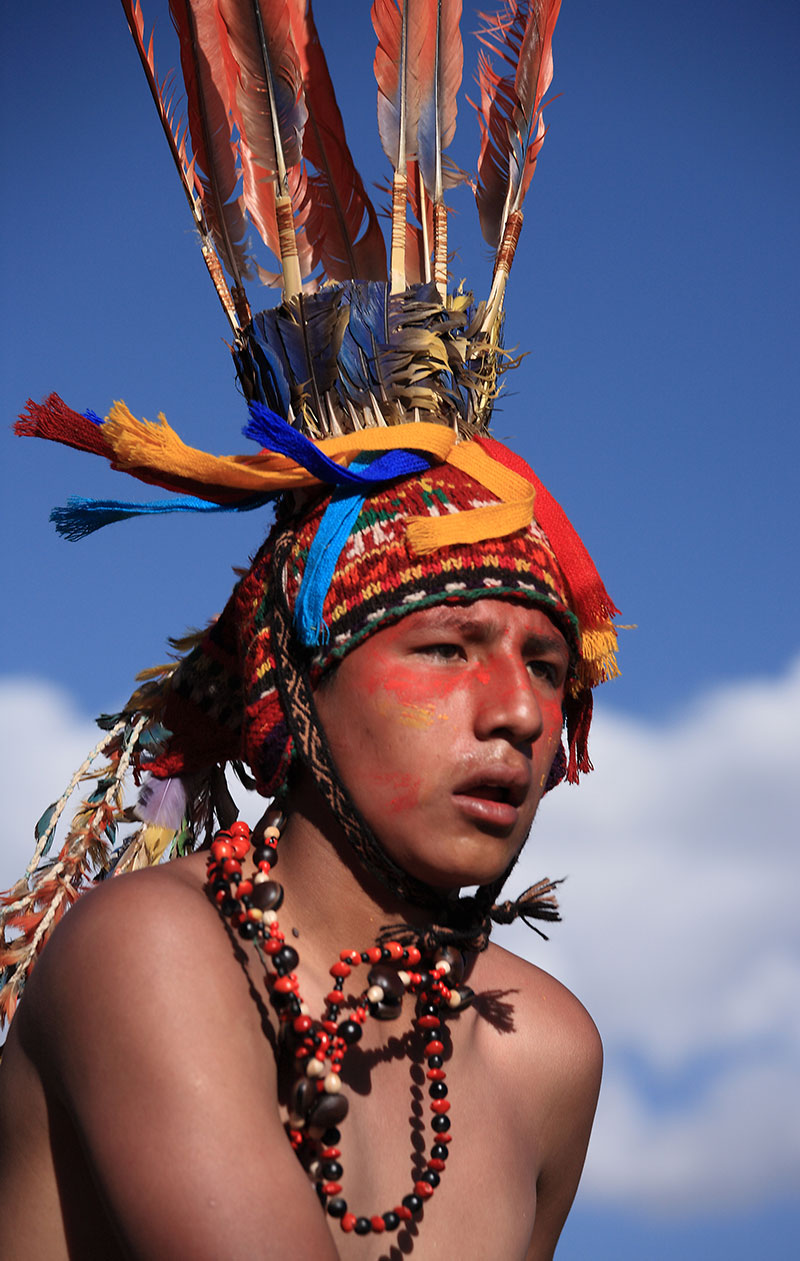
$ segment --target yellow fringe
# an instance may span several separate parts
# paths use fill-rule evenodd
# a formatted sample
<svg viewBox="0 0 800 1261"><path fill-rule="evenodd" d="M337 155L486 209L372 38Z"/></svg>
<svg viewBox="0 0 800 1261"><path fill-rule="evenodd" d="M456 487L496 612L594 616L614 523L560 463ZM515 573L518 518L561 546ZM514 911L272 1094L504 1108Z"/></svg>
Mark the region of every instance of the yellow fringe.
<svg viewBox="0 0 800 1261"><path fill-rule="evenodd" d="M414 550L421 554L449 545L466 544L506 536L530 525L534 516L535 489L527 480L495 460L477 443L469 441L453 446L446 458L446 462L460 469L500 499L501 503L433 518L411 518L407 525L407 535Z"/></svg>

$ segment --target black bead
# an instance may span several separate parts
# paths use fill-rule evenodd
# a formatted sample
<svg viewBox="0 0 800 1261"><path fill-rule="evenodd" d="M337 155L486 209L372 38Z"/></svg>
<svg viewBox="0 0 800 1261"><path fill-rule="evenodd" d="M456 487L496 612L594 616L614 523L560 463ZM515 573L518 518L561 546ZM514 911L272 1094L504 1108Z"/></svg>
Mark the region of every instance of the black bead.
<svg viewBox="0 0 800 1261"><path fill-rule="evenodd" d="M327 1205L327 1211L329 1215L335 1218L339 1218L343 1217L347 1210L347 1202L342 1198L336 1198L330 1200Z"/></svg>
<svg viewBox="0 0 800 1261"><path fill-rule="evenodd" d="M369 962L370 958L368 952L364 951L365 952L361 952L361 962L365 964Z"/></svg>
<svg viewBox="0 0 800 1261"><path fill-rule="evenodd" d="M446 1085L443 1081L436 1081L430 1084L429 1093L430 1097L434 1099L440 1099L446 1097L448 1093L448 1089Z"/></svg>
<svg viewBox="0 0 800 1261"><path fill-rule="evenodd" d="M229 918L237 912L238 904L236 900L230 897L226 897L221 903L219 908L223 916Z"/></svg>
<svg viewBox="0 0 800 1261"><path fill-rule="evenodd" d="M442 1143L435 1143L431 1150L431 1157L440 1160L446 1160L449 1154L449 1149L447 1145Z"/></svg>
<svg viewBox="0 0 800 1261"><path fill-rule="evenodd" d="M348 1111L348 1100L345 1094L331 1094L323 1093L318 1095L309 1118L309 1123L313 1126L326 1130L331 1126L336 1125L345 1119Z"/></svg>
<svg viewBox="0 0 800 1261"><path fill-rule="evenodd" d="M432 1003L424 1003L421 1008L420 1015L428 1015L439 1016L439 1006Z"/></svg>
<svg viewBox="0 0 800 1261"><path fill-rule="evenodd" d="M357 1021L349 1020L344 1020L338 1027L337 1032L349 1046L356 1043L361 1039L362 1033L362 1027Z"/></svg>
<svg viewBox="0 0 800 1261"><path fill-rule="evenodd" d="M253 855L253 859L257 867L261 862L269 862L272 868L277 865L277 849L273 846L263 845L255 848Z"/></svg>
<svg viewBox="0 0 800 1261"><path fill-rule="evenodd" d="M421 1210L423 1203L422 1199L417 1194L411 1193L402 1198L402 1205L408 1209L412 1214L417 1213Z"/></svg>
<svg viewBox="0 0 800 1261"><path fill-rule="evenodd" d="M254 885L252 896L253 905L262 911L271 910L278 910L282 904L284 895L283 887L278 881L268 880Z"/></svg>
<svg viewBox="0 0 800 1261"><path fill-rule="evenodd" d="M446 1115L436 1115L432 1121L432 1129L438 1133L444 1133L448 1131L451 1125L449 1117Z"/></svg>
<svg viewBox="0 0 800 1261"><path fill-rule="evenodd" d="M331 1160L323 1163L321 1167L321 1175L324 1181L336 1181L342 1176L343 1168L341 1164L335 1160Z"/></svg>
<svg viewBox="0 0 800 1261"><path fill-rule="evenodd" d="M370 1233L372 1229L371 1223L369 1219L364 1217L358 1217L354 1226L354 1232L359 1235L365 1235Z"/></svg>
<svg viewBox="0 0 800 1261"><path fill-rule="evenodd" d="M381 956L382 961L386 962L390 962L392 959L392 953L386 947L382 947Z"/></svg>
<svg viewBox="0 0 800 1261"><path fill-rule="evenodd" d="M322 1142L323 1146L329 1147L338 1145L341 1139L340 1131L334 1127L329 1127L322 1136Z"/></svg>
<svg viewBox="0 0 800 1261"><path fill-rule="evenodd" d="M212 894L216 895L219 893L228 894L228 882L223 878L213 880L210 887Z"/></svg>
<svg viewBox="0 0 800 1261"><path fill-rule="evenodd" d="M400 1219L394 1211L390 1211L383 1214L382 1215L385 1227L387 1231L391 1231L396 1230L400 1223Z"/></svg>
<svg viewBox="0 0 800 1261"><path fill-rule="evenodd" d="M420 1176L420 1181L427 1182L431 1187L436 1188L440 1182L439 1174L434 1169L425 1169Z"/></svg>
<svg viewBox="0 0 800 1261"><path fill-rule="evenodd" d="M369 1003L369 1009L372 1016L380 1020L393 1020L398 1018L402 1011L402 1003L387 998L386 1001L375 1003Z"/></svg>
<svg viewBox="0 0 800 1261"><path fill-rule="evenodd" d="M324 1206L326 1202L327 1196L323 1188L323 1184L320 1182L315 1182L315 1190L320 1201L323 1206Z"/></svg>
<svg viewBox="0 0 800 1261"><path fill-rule="evenodd" d="M252 940L256 935L258 930L256 922L247 918L244 922L239 925L238 930L240 937L246 940Z"/></svg>
<svg viewBox="0 0 800 1261"><path fill-rule="evenodd" d="M290 972L299 964L299 955L290 945L283 945L280 949L273 957L273 961L278 971L280 967L286 972Z"/></svg>
<svg viewBox="0 0 800 1261"><path fill-rule="evenodd" d="M438 1069L443 1067L443 1059L441 1055L434 1055L429 1058L427 1062L430 1069Z"/></svg>
<svg viewBox="0 0 800 1261"><path fill-rule="evenodd" d="M367 979L370 986L377 985L383 990L387 1001L401 1002L405 993L405 988L396 970L381 964L377 964L369 970Z"/></svg>

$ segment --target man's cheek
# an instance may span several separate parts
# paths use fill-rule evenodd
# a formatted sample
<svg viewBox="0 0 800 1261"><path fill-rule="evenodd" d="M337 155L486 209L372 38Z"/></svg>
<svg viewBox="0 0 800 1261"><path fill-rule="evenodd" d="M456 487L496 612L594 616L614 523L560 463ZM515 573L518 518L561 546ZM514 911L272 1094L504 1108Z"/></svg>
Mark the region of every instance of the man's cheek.
<svg viewBox="0 0 800 1261"><path fill-rule="evenodd" d="M375 780L375 786L385 809L393 814L403 814L416 808L419 803L421 786L421 778L410 773L394 772L376 773Z"/></svg>

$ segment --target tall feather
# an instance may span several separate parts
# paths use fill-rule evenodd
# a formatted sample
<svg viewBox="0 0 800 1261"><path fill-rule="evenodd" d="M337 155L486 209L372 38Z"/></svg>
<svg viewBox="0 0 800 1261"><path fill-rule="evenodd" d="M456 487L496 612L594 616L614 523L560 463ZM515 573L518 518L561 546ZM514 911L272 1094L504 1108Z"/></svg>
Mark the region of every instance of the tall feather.
<svg viewBox="0 0 800 1261"><path fill-rule="evenodd" d="M198 174L205 217L223 264L234 281L234 298L245 321L249 315L244 298L243 281L252 275L244 245L247 229L242 198L236 195L238 176L235 145L232 140L228 112L227 87L221 42L221 21L215 0L170 0L170 10L180 43L181 66L187 99L187 111L195 169Z"/></svg>
<svg viewBox="0 0 800 1261"><path fill-rule="evenodd" d="M378 40L374 66L378 89L378 125L382 145L394 171L392 202L392 227L390 271L392 292L401 292L406 288L405 255L406 234L405 227L408 158L416 155L419 108L419 87L415 69L422 62L430 26L431 11L430 0L373 0L372 21Z"/></svg>
<svg viewBox="0 0 800 1261"><path fill-rule="evenodd" d="M417 157L424 186L433 205L434 227L434 278L440 293L446 293L447 269L447 241L442 155L452 140L456 128L457 98L463 71L463 47L460 30L462 0L433 0L428 32L417 69L418 97Z"/></svg>
<svg viewBox="0 0 800 1261"><path fill-rule="evenodd" d="M240 300L235 303L225 278L204 211L201 194L202 190L193 162L189 160L186 148L186 134L174 118L171 101L167 99L164 85L159 83L155 68L152 34L145 45L143 12L139 0L122 0L122 6L141 61L162 126L200 237L203 256L216 291L233 331L249 318L249 312ZM236 306L241 307L241 316Z"/></svg>
<svg viewBox="0 0 800 1261"><path fill-rule="evenodd" d="M495 16L484 16L485 25L479 36L485 45L501 58L501 71L496 71L489 56L481 52L478 74L481 100L477 109L482 136L476 197L484 239L496 248L494 280L487 305L487 327L497 318L522 221L522 203L532 177L545 132L541 109L543 98L551 83L553 72L552 39L562 0L504 0L504 6Z"/></svg>
<svg viewBox="0 0 800 1261"><path fill-rule="evenodd" d="M350 279L381 280L386 278L386 251L378 219L348 147L344 126L325 57L313 17L311 1L300 0L289 7L294 43L303 79L308 119L303 138L303 157L317 169L308 179L310 203L306 231L314 252L314 260L321 262L328 279L344 281Z"/></svg>
<svg viewBox="0 0 800 1261"><path fill-rule="evenodd" d="M229 85L231 113L239 131L245 205L264 239L282 261L285 296L290 297L302 291L302 274L311 271L311 248L305 239L298 242L292 206L291 170L300 166L302 137L307 118L301 74L291 34L290 7L285 0L250 0L245 4L232 0L217 0L227 34L224 58ZM294 184L295 205L304 204L303 189Z"/></svg>

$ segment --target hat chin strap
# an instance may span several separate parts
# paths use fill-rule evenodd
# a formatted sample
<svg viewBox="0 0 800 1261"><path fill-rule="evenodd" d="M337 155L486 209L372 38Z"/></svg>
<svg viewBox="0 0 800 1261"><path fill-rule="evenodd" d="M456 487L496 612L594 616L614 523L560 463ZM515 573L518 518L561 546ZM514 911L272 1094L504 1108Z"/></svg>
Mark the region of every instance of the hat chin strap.
<svg viewBox="0 0 800 1261"><path fill-rule="evenodd" d="M497 880L479 889L474 897L453 898L405 872L385 851L358 809L339 776L328 741L318 715L308 674L300 661L283 583L283 570L296 537L291 525L276 538L269 591L272 595L270 618L277 688L292 736L303 761L312 773L323 798L341 827L358 862L394 895L415 906L430 911L438 929L447 940L458 938L463 946L482 949L488 941L488 918L494 899L514 864Z"/></svg>

